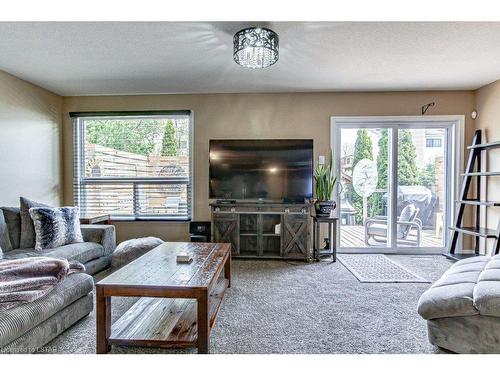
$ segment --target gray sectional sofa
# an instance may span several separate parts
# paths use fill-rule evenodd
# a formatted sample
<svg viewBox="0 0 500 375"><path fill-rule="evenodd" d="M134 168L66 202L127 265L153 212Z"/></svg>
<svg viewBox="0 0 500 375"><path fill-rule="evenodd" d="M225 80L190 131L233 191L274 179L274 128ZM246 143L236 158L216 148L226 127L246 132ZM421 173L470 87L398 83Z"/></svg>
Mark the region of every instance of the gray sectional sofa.
<svg viewBox="0 0 500 375"><path fill-rule="evenodd" d="M72 244L42 251L37 251L33 248L20 248L22 231L21 222L21 216L19 208L11 207L1 207L0 212L0 246L3 250L3 254L4 259L12 259L36 256L43 256L68 259L81 262L86 268L86 273L92 275L110 266L112 253L116 247L115 232L114 226L110 225L81 225L82 236L85 242Z"/></svg>
<svg viewBox="0 0 500 375"><path fill-rule="evenodd" d="M93 278L89 276L109 267L112 254L116 246L114 225L82 225L81 230L85 242L67 245L52 249L37 252L33 248L19 249L19 240L21 233L21 222L18 208L4 208L0 210L0 246L3 251L3 259L14 259L37 256L43 256L67 259L81 262L86 268L86 273L71 274L67 277L52 291L43 297L33 302L21 305L6 311L0 312L0 353L22 353L35 352L72 325L90 313L93 309Z"/></svg>
<svg viewBox="0 0 500 375"><path fill-rule="evenodd" d="M500 353L500 255L464 259L454 264L421 297L418 304L418 312L427 322L429 341L438 347L457 353Z"/></svg>

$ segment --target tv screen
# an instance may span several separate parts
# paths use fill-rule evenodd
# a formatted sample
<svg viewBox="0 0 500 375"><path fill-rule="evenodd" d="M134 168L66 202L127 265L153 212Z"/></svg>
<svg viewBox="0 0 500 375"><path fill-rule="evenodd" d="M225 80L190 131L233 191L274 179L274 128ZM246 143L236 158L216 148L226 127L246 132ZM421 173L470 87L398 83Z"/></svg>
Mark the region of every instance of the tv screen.
<svg viewBox="0 0 500 375"><path fill-rule="evenodd" d="M210 199L260 200L279 201L285 200L302 202L307 198L312 198L313 176L313 140L211 140L209 148Z"/></svg>

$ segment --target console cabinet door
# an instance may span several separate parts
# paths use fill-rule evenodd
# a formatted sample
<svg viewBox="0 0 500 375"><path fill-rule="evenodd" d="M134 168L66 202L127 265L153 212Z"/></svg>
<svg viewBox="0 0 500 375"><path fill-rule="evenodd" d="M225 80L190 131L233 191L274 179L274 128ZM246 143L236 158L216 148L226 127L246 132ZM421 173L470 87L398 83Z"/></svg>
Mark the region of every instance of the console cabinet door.
<svg viewBox="0 0 500 375"><path fill-rule="evenodd" d="M214 242L219 243L232 243L232 252L235 256L239 254L239 220L237 214L227 213L221 213L213 212L214 238Z"/></svg>
<svg viewBox="0 0 500 375"><path fill-rule="evenodd" d="M293 258L309 259L309 245L308 241L309 223L309 218L307 214L284 214L283 217L282 240L283 251L281 256Z"/></svg>

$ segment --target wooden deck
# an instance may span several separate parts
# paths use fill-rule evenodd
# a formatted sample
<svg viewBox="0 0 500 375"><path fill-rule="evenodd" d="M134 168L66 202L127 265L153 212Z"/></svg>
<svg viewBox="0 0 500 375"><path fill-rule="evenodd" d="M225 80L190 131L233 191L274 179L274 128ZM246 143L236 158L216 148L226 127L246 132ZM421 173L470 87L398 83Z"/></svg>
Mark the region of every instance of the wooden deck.
<svg viewBox="0 0 500 375"><path fill-rule="evenodd" d="M366 248L371 246L366 245L364 238L364 227L360 225L354 226L341 226L340 231L340 247L359 247ZM422 230L422 234L421 247L439 247L443 246L442 239L435 237L435 230ZM416 240L416 234L412 231L409 236L409 240Z"/></svg>

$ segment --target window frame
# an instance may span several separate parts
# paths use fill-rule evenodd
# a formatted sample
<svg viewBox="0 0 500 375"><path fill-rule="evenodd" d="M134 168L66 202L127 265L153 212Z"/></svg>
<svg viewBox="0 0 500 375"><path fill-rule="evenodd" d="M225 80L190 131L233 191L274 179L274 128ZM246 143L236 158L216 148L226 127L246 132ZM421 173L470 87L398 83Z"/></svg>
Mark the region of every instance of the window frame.
<svg viewBox="0 0 500 375"><path fill-rule="evenodd" d="M168 215L141 215L136 212L138 207L137 203L139 198L134 191L133 197L134 201L134 213L130 215L121 215L111 216L113 221L155 221L184 222L191 221L193 214L193 196L194 176L193 172L194 154L194 137L193 114L192 110L155 110L151 111L124 111L70 112L69 115L73 122L73 171L74 175L73 192L73 200L75 205L81 206L83 187L87 184L120 184L133 183L143 185L145 184L186 185L187 193L187 217L176 217ZM90 118L94 119L103 118L128 118L126 117L135 118L168 117L173 118L177 117L188 118L189 124L189 168L188 177L141 177L137 178L133 177L85 177L84 120Z"/></svg>

